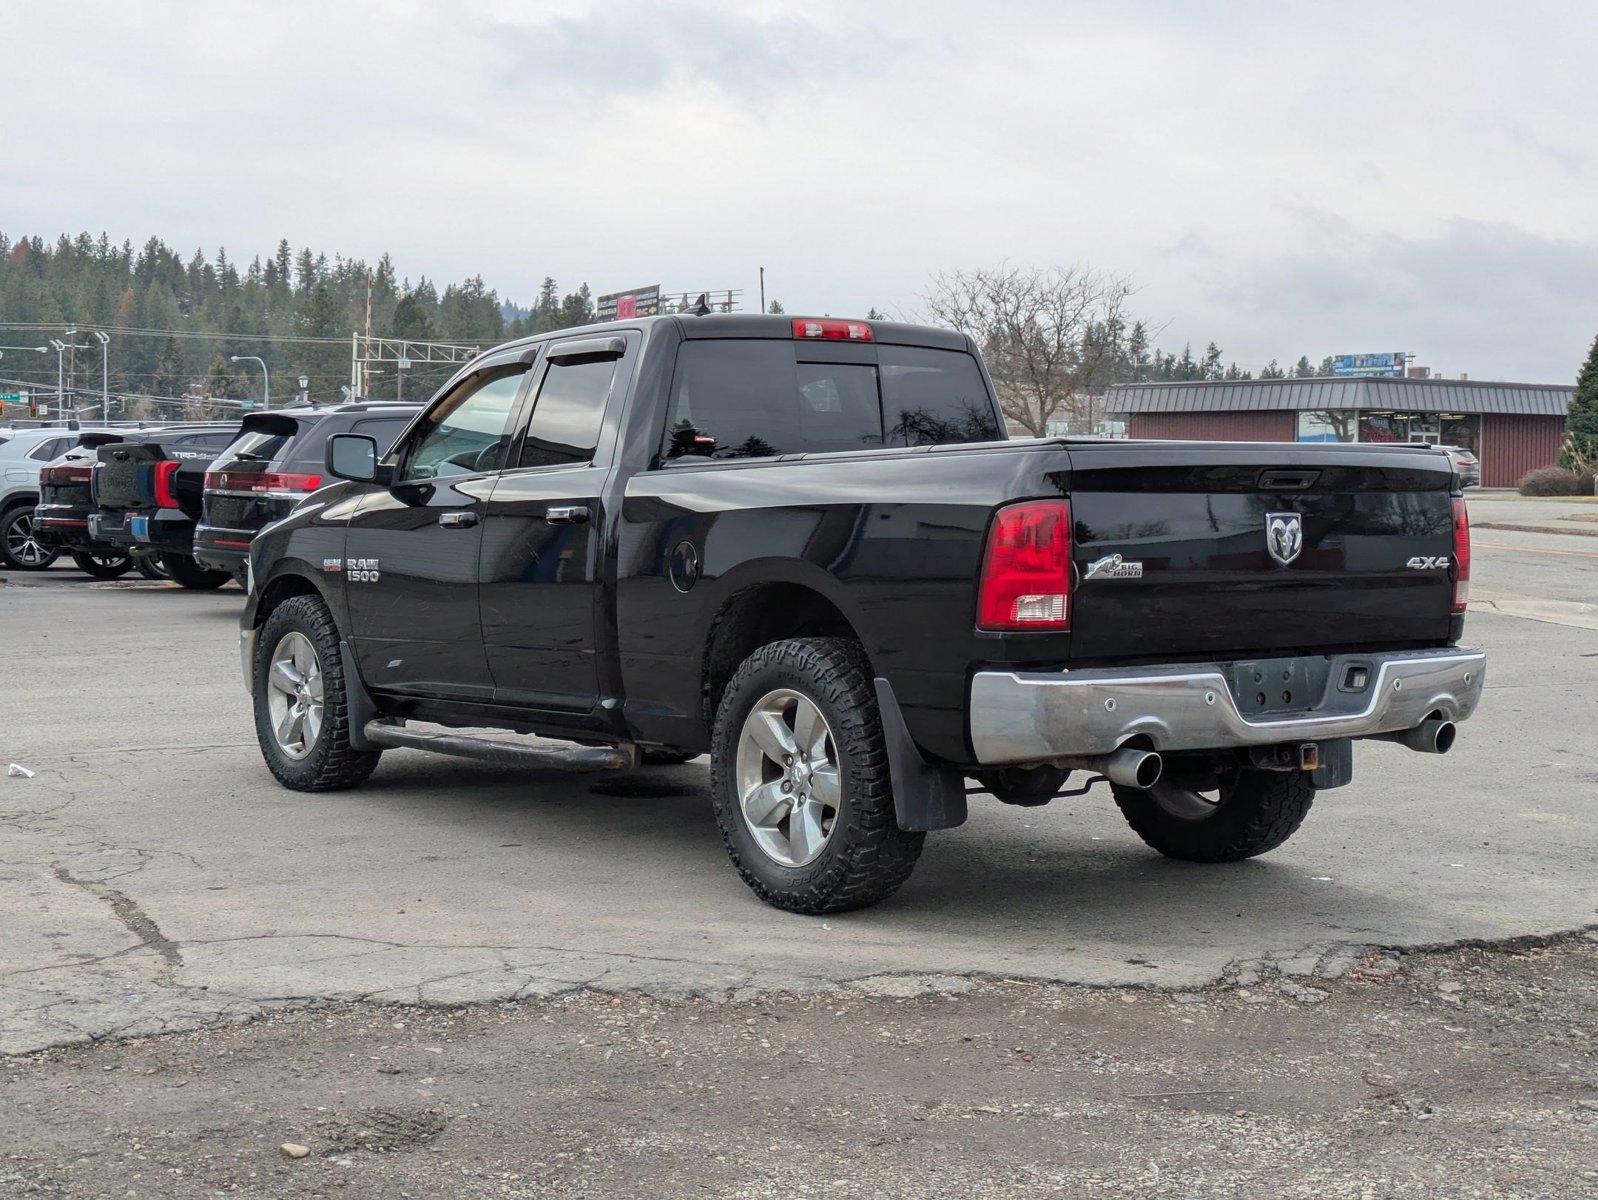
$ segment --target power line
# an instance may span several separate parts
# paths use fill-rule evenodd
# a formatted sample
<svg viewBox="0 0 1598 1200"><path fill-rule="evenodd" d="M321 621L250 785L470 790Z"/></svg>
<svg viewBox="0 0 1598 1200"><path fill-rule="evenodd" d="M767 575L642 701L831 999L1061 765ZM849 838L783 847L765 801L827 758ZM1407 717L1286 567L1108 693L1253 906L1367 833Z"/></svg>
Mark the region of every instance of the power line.
<svg viewBox="0 0 1598 1200"><path fill-rule="evenodd" d="M347 337L329 337L213 332L186 330L134 328L84 323L58 322L0 322L1 329L53 331L71 329L81 332L103 332L113 335L152 337L169 337L205 340L331 345L348 345Z"/></svg>

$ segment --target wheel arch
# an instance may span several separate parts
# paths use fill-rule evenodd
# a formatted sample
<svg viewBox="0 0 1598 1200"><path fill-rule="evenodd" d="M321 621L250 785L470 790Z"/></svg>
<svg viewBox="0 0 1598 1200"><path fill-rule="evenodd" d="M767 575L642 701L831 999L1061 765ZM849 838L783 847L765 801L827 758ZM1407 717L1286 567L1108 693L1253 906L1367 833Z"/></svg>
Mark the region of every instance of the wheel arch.
<svg viewBox="0 0 1598 1200"><path fill-rule="evenodd" d="M869 662L870 653L855 623L837 601L809 582L786 578L767 578L735 584L710 619L703 649L701 685L702 715L707 729L711 726L727 684L742 662L759 647L794 637L838 637L857 643Z"/></svg>

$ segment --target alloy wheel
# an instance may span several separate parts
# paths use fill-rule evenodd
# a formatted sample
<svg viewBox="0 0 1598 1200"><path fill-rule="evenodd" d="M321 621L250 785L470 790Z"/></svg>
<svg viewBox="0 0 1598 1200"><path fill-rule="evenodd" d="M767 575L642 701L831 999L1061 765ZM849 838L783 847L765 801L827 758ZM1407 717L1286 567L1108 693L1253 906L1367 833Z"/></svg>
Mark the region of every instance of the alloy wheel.
<svg viewBox="0 0 1598 1200"><path fill-rule="evenodd" d="M323 682L321 668L314 646L305 635L292 630L280 639L270 657L266 681L267 702L273 736L280 751L289 759L300 760L310 754L318 739L324 718Z"/></svg>
<svg viewBox="0 0 1598 1200"><path fill-rule="evenodd" d="M780 689L763 696L748 713L739 736L736 758L736 774L741 815L758 848L768 857L783 866L797 869L816 860L826 847L841 811L841 784L836 745L824 715L813 701L797 691Z"/></svg>
<svg viewBox="0 0 1598 1200"><path fill-rule="evenodd" d="M6 552L11 561L25 567L32 568L46 565L57 556L58 551L38 535L32 514L25 511L6 523L4 532Z"/></svg>

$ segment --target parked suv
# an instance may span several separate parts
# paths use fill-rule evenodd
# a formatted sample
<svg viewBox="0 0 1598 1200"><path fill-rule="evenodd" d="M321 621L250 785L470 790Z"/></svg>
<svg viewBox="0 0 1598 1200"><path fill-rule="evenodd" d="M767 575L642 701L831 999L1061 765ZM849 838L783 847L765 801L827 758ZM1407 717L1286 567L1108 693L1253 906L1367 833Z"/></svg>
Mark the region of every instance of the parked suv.
<svg viewBox="0 0 1598 1200"><path fill-rule="evenodd" d="M305 496L329 482L323 463L328 437L342 432L371 436L383 455L422 406L413 404L362 402L326 408L295 408L246 415L238 439L216 458L205 474L202 515L194 535L194 557L202 567L243 578L250 541L263 526L288 514Z"/></svg>
<svg viewBox="0 0 1598 1200"><path fill-rule="evenodd" d="M1479 486L1481 482L1481 466L1478 458L1469 449L1450 445L1442 445L1437 448L1442 450L1449 458L1459 478L1461 487Z"/></svg>
<svg viewBox="0 0 1598 1200"><path fill-rule="evenodd" d="M60 554L60 545L35 525L35 510L39 494L39 480L43 467L77 441L78 432L60 428L20 429L0 428L0 565L16 570L42 570L52 565Z"/></svg>

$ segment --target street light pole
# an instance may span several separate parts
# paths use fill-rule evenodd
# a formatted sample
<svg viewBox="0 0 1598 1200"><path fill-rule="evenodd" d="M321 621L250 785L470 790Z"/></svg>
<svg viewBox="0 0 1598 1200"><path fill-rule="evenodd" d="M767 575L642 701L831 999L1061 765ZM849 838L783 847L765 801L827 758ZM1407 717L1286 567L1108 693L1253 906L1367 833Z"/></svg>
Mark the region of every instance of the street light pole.
<svg viewBox="0 0 1598 1200"><path fill-rule="evenodd" d="M230 357L230 362L236 363L242 361L253 361L259 364L263 372L263 409L269 409L270 403L269 376L267 366L263 358L256 356L242 356L234 355Z"/></svg>
<svg viewBox="0 0 1598 1200"><path fill-rule="evenodd" d="M103 424L109 420L108 358L109 336L101 331L95 331L94 335L102 347L102 394L101 419Z"/></svg>
<svg viewBox="0 0 1598 1200"><path fill-rule="evenodd" d="M57 352L58 360L58 379L56 396L58 413L62 411L64 406L63 388L64 355L67 348L66 344L58 339L51 339L50 344Z"/></svg>

